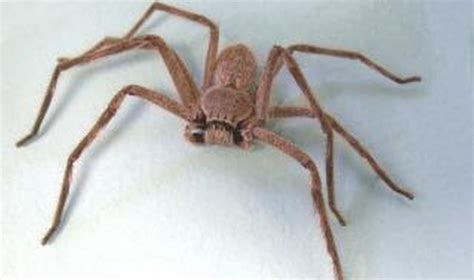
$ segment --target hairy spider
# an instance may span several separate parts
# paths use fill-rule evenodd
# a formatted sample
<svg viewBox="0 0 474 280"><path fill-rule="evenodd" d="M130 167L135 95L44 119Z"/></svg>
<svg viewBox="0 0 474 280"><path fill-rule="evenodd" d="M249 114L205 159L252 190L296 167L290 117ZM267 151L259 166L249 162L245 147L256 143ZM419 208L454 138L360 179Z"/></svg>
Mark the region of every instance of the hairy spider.
<svg viewBox="0 0 474 280"><path fill-rule="evenodd" d="M274 46L271 50L259 82L255 84L257 64L252 52L244 44L237 44L226 48L218 53L219 28L212 21L201 15L159 3L153 3L126 35L120 38L107 37L80 56L72 58L60 58L53 73L38 115L31 132L17 143L18 147L25 145L38 131L52 100L58 79L61 73L74 67L130 50L142 49L151 50L161 55L172 78L181 102L176 101L158 92L136 85L126 86L115 95L106 109L91 129L70 154L68 158L60 194L52 224L42 240L43 245L47 243L59 226L69 192L74 164L85 150L114 116L127 96L135 96L146 100L187 121L184 133L185 138L193 143L232 146L248 148L255 139L274 147L293 158L309 171L311 180L311 193L315 208L319 212L320 224L325 238L327 250L332 260L336 279L344 279L335 243L328 220L321 188L320 176L316 165L310 157L288 140L266 129L267 120L274 118L304 117L317 119L327 137L326 156L326 171L329 207L341 225L347 224L335 205L333 170L333 141L335 132L344 138L360 156L364 158L391 190L409 199L413 199L413 195L397 186L364 147L331 116L323 110L315 97L292 54L296 52L332 56L360 61L375 71L397 83L402 84L421 81L421 77L400 78L360 53L345 50L324 48L311 45L297 44L286 47ZM134 36L139 29L154 11L160 11L186 19L209 28L210 36L205 65L205 72L202 87L198 87L184 63L176 53L161 37L152 35ZM309 108L297 107L270 107L269 100L272 84L283 65L287 68L309 104Z"/></svg>

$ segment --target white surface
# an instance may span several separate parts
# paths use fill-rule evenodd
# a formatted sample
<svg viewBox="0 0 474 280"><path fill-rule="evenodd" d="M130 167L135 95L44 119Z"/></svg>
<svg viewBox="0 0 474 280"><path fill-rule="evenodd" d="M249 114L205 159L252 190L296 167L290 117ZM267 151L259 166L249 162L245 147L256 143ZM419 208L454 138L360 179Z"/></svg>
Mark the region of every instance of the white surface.
<svg viewBox="0 0 474 280"><path fill-rule="evenodd" d="M57 197L67 156L120 87L134 83L162 90L174 97L174 89L160 59L147 52L131 53L70 71L61 77L53 103L39 137L24 149L15 149L14 144L32 125L57 57L77 55L107 35L121 36L147 8L148 3L20 4L2 3L1 63L2 67L2 263L4 276L120 276L136 278L137 273L149 276L233 276L332 277L332 269L311 203L306 172L288 158L275 150L259 145L250 152L214 147L200 148L187 144L181 134L185 124L169 114L137 100L128 100L112 123L80 161L75 171L70 204L61 232L50 246L41 247L38 242L49 224ZM416 201L408 202L390 192L365 163L339 138L336 144L336 186L338 202L350 225L342 229L330 215L345 274L350 278L472 278L472 91L470 83L470 5L468 1L318 1L313 3L178 3L182 7L203 14L216 21L221 27L221 47L233 42L244 42L254 49L261 65L272 45L304 42L361 51L401 75L422 74L423 84L398 86L353 61L298 55L298 60L324 106L370 149L395 180L416 194ZM183 57L200 83L208 31L188 23L157 15L143 32L161 34ZM292 139L315 158L324 175L324 138L318 127L309 119L273 122L272 129ZM275 85L276 102L284 104L304 103L286 72Z"/></svg>

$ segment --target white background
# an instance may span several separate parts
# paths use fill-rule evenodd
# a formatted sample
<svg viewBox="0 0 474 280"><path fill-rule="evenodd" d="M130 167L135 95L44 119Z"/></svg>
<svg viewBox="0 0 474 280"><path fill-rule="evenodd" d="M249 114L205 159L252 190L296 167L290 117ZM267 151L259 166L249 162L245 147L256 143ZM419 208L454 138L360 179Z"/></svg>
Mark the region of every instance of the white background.
<svg viewBox="0 0 474 280"><path fill-rule="evenodd" d="M170 96L177 96L160 58L150 52L134 51L69 71L60 78L55 99L38 138L25 148L17 149L13 145L32 125L57 58L77 55L107 35L122 36L148 7L148 3L58 3L2 3L1 59L2 239L3 275L13 277L48 276L187 276L229 276L332 277L332 270L309 194L309 180L306 172L284 155L260 144L250 151L215 147L201 148L188 144L181 135L185 124L173 116L134 98L127 101L111 124L80 160L75 171L70 203L61 230L51 245L42 248L38 242L50 223L68 155L120 88L133 83L164 91ZM278 2L184 2L177 5L207 16L219 24L221 31L221 48L233 42L244 42L253 49L261 66L273 44L308 43L360 51L401 75L421 74L424 83L403 86L397 85L354 61L298 55L297 59L325 107L368 147L396 181L417 195L412 203L392 193L356 153L339 137L336 143L336 186L338 203L349 224L344 229L330 216L345 274L350 278L472 278L472 92L470 79L472 10L469 1L388 1L318 1L302 3ZM198 82L202 81L207 29L157 13L142 32L162 35L184 59ZM324 137L315 122L310 120L273 121L270 128L291 139L313 156L324 174ZM274 86L274 104L304 104L303 99L285 72Z"/></svg>

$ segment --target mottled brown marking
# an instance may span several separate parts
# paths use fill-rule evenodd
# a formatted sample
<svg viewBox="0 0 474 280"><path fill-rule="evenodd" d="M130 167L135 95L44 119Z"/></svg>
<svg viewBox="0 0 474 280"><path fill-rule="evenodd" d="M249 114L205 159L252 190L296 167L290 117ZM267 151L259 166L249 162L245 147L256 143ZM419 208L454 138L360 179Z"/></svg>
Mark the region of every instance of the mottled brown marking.
<svg viewBox="0 0 474 280"><path fill-rule="evenodd" d="M238 45L231 46L222 51L217 59L217 63L214 75L214 82L219 85L243 90L248 88L254 80L257 66L255 58L251 51L243 44L236 44Z"/></svg>
<svg viewBox="0 0 474 280"><path fill-rule="evenodd" d="M240 122L250 117L254 113L252 101L248 93L235 90L231 88L214 88L203 94L201 101L203 111L208 121L222 121L230 124L235 127Z"/></svg>

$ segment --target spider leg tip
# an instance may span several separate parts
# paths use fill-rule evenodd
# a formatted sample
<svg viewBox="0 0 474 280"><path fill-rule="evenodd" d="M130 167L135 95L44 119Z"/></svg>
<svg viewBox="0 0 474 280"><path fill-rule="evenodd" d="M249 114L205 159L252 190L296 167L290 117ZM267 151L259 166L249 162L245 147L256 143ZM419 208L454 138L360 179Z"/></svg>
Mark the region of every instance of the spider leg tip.
<svg viewBox="0 0 474 280"><path fill-rule="evenodd" d="M404 84L416 82L421 82L422 80L423 79L419 76L411 76L413 77L409 77L404 79L399 79L396 81L400 84Z"/></svg>
<svg viewBox="0 0 474 280"><path fill-rule="evenodd" d="M44 247L45 244L46 246L48 242L55 232L57 228L58 227L54 226L53 227L52 226L44 236L41 241L41 243Z"/></svg>
<svg viewBox="0 0 474 280"><path fill-rule="evenodd" d="M18 148L25 146L28 141L32 138L32 135L28 135L26 136L15 143L15 146Z"/></svg>
<svg viewBox="0 0 474 280"><path fill-rule="evenodd" d="M335 209L331 208L331 209L335 215L335 218L336 216L338 223L339 221L340 226L346 226L347 224L345 220L339 212Z"/></svg>
<svg viewBox="0 0 474 280"><path fill-rule="evenodd" d="M48 240L45 236L43 239L42 237L41 244L43 246L47 245Z"/></svg>
<svg viewBox="0 0 474 280"><path fill-rule="evenodd" d="M42 238L41 243L42 247L43 246L47 245L52 235L52 234L53 233L49 232Z"/></svg>
<svg viewBox="0 0 474 280"><path fill-rule="evenodd" d="M415 196L411 193L406 192L402 194L404 195L403 196L410 200L414 200Z"/></svg>
<svg viewBox="0 0 474 280"><path fill-rule="evenodd" d="M421 82L422 80L423 79L419 76L414 76L412 77L411 77L405 80L406 83L417 82Z"/></svg>

